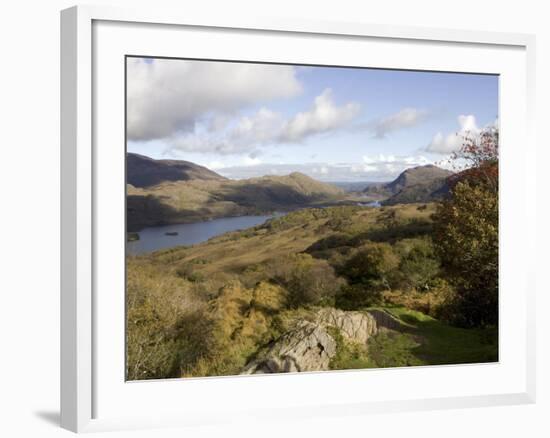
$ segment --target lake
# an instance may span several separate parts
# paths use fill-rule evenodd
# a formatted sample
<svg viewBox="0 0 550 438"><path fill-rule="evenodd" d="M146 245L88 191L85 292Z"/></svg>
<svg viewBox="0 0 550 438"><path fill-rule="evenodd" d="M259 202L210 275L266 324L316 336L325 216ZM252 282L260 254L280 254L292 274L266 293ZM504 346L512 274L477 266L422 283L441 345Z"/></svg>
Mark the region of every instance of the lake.
<svg viewBox="0 0 550 438"><path fill-rule="evenodd" d="M266 220L283 215L280 212L273 215L228 217L193 223L150 227L142 229L138 234L140 239L136 241L127 242L127 253L134 255L142 254L181 245L193 245L206 241L211 238L225 233L231 231L246 229L264 223Z"/></svg>

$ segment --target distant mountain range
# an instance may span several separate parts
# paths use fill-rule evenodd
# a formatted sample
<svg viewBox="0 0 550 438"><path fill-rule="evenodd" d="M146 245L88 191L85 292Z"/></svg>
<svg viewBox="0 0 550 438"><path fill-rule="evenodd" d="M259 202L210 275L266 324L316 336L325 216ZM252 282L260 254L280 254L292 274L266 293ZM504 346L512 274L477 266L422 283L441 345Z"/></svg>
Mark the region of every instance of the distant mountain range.
<svg viewBox="0 0 550 438"><path fill-rule="evenodd" d="M453 172L440 168L434 165L426 165L408 169L404 171L394 180L388 183L372 185L366 188L363 192L365 195L370 196L374 199L382 200L382 204L387 205L392 205L404 203L423 202L428 202L443 198L449 191L447 179Z"/></svg>
<svg viewBox="0 0 550 438"><path fill-rule="evenodd" d="M340 188L346 192L353 192L358 193L356 192L361 192L370 186L380 184L376 182L366 181L330 181L330 184Z"/></svg>
<svg viewBox="0 0 550 438"><path fill-rule="evenodd" d="M135 231L147 226L196 222L220 217L268 214L277 211L289 211L299 208L321 206L330 204L357 202L357 196L335 185L321 182L299 172L283 176L269 175L261 177L238 180L230 180L204 167L187 161L175 160L158 160L128 152L127 161L127 231ZM388 183L361 183L362 187L344 187L348 191L363 190L362 194L385 205L428 202L443 198L450 191L446 180L453 173L433 165L426 165L405 170L395 180Z"/></svg>
<svg viewBox="0 0 550 438"><path fill-rule="evenodd" d="M320 182L301 173L296 172L283 176L268 176L239 180L229 180L203 167L186 161L164 160L155 160L135 154L128 154L127 215L127 226L129 231L134 231L147 226L194 222L220 217L261 214L289 210L336 201L344 196L343 190L332 185Z"/></svg>
<svg viewBox="0 0 550 438"><path fill-rule="evenodd" d="M202 166L187 161L179 160L157 160L141 155L133 153L127 153L127 183L137 187L150 187L168 181L183 181L196 179L203 180L225 180L226 178Z"/></svg>

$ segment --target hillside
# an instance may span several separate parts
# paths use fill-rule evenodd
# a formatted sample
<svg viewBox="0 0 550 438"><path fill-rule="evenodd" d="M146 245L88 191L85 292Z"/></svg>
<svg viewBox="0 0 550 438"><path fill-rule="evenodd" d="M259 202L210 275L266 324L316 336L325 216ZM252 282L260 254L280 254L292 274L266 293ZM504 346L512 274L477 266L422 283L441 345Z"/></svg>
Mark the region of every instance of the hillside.
<svg viewBox="0 0 550 438"><path fill-rule="evenodd" d="M165 182L173 181L202 180L224 180L225 178L210 170L205 167L186 161L178 160L157 160L141 155L133 153L127 153L127 183L137 187L150 187Z"/></svg>
<svg viewBox="0 0 550 438"><path fill-rule="evenodd" d="M446 178L439 178L426 182L412 185L404 188L400 191L386 200L382 201L382 205L390 205L425 202L430 202L443 199L449 192L449 186Z"/></svg>
<svg viewBox="0 0 550 438"><path fill-rule="evenodd" d="M363 193L368 196L378 199L384 199L383 205L394 205L400 203L423 202L428 202L442 198L448 191L447 178L454 173L433 165L426 165L408 169L404 171L394 180L388 183L373 185L366 188Z"/></svg>
<svg viewBox="0 0 550 438"><path fill-rule="evenodd" d="M242 180L214 179L194 179L186 181L163 182L152 187L143 188L127 185L127 222L129 231L135 231L147 226L175 223L186 223L221 217L270 213L276 211L286 211L338 200L343 196L343 191L335 186L317 181L303 174L297 172L284 176L267 176Z"/></svg>
<svg viewBox="0 0 550 438"><path fill-rule="evenodd" d="M298 210L249 229L227 233L192 247L179 247L127 259L128 339L128 379L226 375L457 363L491 362L498 359L495 331L452 327L437 318L442 299L450 290L442 276L430 239L434 205L409 204L392 207L374 208L353 206ZM156 342L151 342L151 333L155 334Z"/></svg>

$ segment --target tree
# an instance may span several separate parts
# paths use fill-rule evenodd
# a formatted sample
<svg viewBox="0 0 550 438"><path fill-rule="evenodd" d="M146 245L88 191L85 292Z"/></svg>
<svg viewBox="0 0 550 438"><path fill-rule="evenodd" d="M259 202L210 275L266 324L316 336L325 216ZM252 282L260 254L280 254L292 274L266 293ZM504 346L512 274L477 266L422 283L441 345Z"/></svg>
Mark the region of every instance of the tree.
<svg viewBox="0 0 550 438"><path fill-rule="evenodd" d="M452 157L452 161L463 168L449 180L451 189L449 198L440 203L434 217L434 243L444 271L457 292L447 304L450 309L447 313L455 324L467 327L491 326L498 324L498 129L489 129L479 135L466 137L462 148Z"/></svg>
<svg viewBox="0 0 550 438"><path fill-rule="evenodd" d="M395 248L397 252L401 255L401 260L395 274L394 282L400 289L409 290L426 291L430 289L430 284L439 273L440 269L440 262L435 253L434 247L430 238L414 238L412 239L404 239L396 243Z"/></svg>
<svg viewBox="0 0 550 438"><path fill-rule="evenodd" d="M333 268L324 260L320 260L314 259L310 254L293 254L288 256L275 259L266 266L266 274L276 283L285 288L288 292L288 304L292 307L299 307L305 305L319 305L331 303L338 292L345 282L336 276Z"/></svg>
<svg viewBox="0 0 550 438"><path fill-rule="evenodd" d="M390 288L390 277L392 273L397 267L399 263L399 258L393 251L391 246L387 243L382 243L368 242L347 262L343 269L344 274L347 276L351 283L359 283L373 290L381 290Z"/></svg>

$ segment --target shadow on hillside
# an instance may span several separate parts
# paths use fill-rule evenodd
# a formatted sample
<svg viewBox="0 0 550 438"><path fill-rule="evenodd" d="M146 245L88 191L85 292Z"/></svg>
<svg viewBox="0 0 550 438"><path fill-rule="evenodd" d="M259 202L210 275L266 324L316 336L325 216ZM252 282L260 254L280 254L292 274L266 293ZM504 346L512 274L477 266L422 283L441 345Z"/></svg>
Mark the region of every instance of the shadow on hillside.
<svg viewBox="0 0 550 438"><path fill-rule="evenodd" d="M356 243L366 240L377 242L386 242L393 243L398 240L403 239L423 236L432 234L433 226L431 222L427 220L421 220L415 219L405 223L399 223L388 226L377 227L360 234L353 239Z"/></svg>
<svg viewBox="0 0 550 438"><path fill-rule="evenodd" d="M299 192L295 188L284 185L270 184L272 185L263 185L259 183L249 183L240 185L222 187L216 194L222 201L230 201L246 207L253 207L262 210L273 210L271 209L305 206L321 201L327 200L328 196L318 193L307 194Z"/></svg>
<svg viewBox="0 0 550 438"><path fill-rule="evenodd" d="M179 219L185 220L186 216L195 216L201 212L186 210L177 210L172 207L161 202L160 198L150 195L145 196L137 195L128 195L126 199L127 217L127 232L139 231L142 227L150 226L163 225L173 223Z"/></svg>
<svg viewBox="0 0 550 438"><path fill-rule="evenodd" d="M369 241L394 243L398 240L408 238L419 237L432 234L432 222L420 220L414 220L404 224L396 224L389 226L379 226L364 232L354 235L350 235L343 232L336 232L336 233L318 240L303 251L317 258L326 258L327 252L338 248L342 254L350 249L359 247Z"/></svg>

